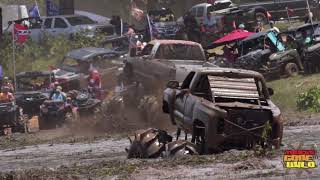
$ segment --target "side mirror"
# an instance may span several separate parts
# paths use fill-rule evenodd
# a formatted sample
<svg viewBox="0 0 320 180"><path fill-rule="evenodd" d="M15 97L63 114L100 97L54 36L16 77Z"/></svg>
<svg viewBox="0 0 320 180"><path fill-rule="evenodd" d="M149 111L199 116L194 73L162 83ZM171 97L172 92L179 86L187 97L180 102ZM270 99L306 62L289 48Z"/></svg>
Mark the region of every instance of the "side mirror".
<svg viewBox="0 0 320 180"><path fill-rule="evenodd" d="M176 81L172 80L174 81L169 81L167 84L167 88L176 89L180 88L179 87L179 83L180 82Z"/></svg>
<svg viewBox="0 0 320 180"><path fill-rule="evenodd" d="M269 88L267 89L270 96L274 95L274 90L271 88Z"/></svg>

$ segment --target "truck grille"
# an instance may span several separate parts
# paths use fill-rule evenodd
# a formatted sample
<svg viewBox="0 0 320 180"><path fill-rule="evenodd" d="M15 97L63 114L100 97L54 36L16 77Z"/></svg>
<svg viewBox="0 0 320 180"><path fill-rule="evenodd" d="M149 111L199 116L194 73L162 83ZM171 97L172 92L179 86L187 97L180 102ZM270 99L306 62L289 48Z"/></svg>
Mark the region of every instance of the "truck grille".
<svg viewBox="0 0 320 180"><path fill-rule="evenodd" d="M250 99L259 99L259 94L255 80L252 78L232 78L217 76L209 76L209 80L212 93L213 93L213 97L218 98L216 97L227 98L231 98Z"/></svg>
<svg viewBox="0 0 320 180"><path fill-rule="evenodd" d="M265 125L271 118L272 120L271 113L271 112L267 110L262 110L242 109L228 109L228 115L226 119L226 120L230 122L225 122L224 125L224 133L228 135L236 134L245 131L244 129L248 130L254 128L260 127ZM263 128L260 128L256 129L251 132L257 135L261 134L263 130Z"/></svg>

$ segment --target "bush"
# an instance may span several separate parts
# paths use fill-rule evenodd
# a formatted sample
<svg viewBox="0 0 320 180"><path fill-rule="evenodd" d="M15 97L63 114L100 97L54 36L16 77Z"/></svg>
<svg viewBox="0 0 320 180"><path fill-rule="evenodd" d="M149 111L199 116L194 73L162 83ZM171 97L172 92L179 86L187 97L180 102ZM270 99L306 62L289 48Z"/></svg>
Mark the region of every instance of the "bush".
<svg viewBox="0 0 320 180"><path fill-rule="evenodd" d="M63 58L66 53L73 49L88 47L98 47L101 43L104 38L104 35L98 35L94 38L90 38L85 36L81 34L77 34L70 40L64 37L46 37L44 41L40 43L33 42L31 39L24 43L23 46L17 44L16 51L16 66L17 72L27 71L42 70L47 70L49 65L54 65ZM0 63L3 67L5 74L9 76L13 76L12 59L12 44L11 35L6 35L8 36L4 36L0 43Z"/></svg>
<svg viewBox="0 0 320 180"><path fill-rule="evenodd" d="M297 106L299 110L307 111L315 113L316 112L320 112L320 88L318 87L313 87L305 92L300 94L297 99Z"/></svg>

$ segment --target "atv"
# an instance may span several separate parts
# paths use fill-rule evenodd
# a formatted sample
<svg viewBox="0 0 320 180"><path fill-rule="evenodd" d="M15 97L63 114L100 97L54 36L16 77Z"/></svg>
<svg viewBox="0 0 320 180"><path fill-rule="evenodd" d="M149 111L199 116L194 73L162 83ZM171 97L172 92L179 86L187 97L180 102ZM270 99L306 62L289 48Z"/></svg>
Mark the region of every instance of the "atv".
<svg viewBox="0 0 320 180"><path fill-rule="evenodd" d="M0 118L1 116L0 125L0 133L2 134L6 128L12 128L12 131L15 132L24 132L25 129L24 124L24 120L21 112L22 112L20 108L13 102L0 102Z"/></svg>
<svg viewBox="0 0 320 180"><path fill-rule="evenodd" d="M17 89L15 94L16 96L17 105L23 109L23 113L30 119L34 116L38 116L40 112L40 105L42 105L44 101L48 99L51 89L50 91L50 86L51 84L54 80L54 74L51 72L23 72L18 74L17 75Z"/></svg>
<svg viewBox="0 0 320 180"><path fill-rule="evenodd" d="M69 123L74 121L75 117L74 113L72 111L71 105L68 104L62 101L47 100L41 105L40 109L39 124L39 128L42 129L50 129L58 127L62 127L65 123Z"/></svg>

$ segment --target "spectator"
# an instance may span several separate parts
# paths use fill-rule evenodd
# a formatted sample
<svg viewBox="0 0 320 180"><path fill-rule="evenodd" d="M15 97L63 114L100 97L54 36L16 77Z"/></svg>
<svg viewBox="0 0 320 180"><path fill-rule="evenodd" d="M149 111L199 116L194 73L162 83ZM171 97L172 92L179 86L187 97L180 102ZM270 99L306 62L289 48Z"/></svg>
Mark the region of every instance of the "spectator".
<svg viewBox="0 0 320 180"><path fill-rule="evenodd" d="M307 12L305 16L305 24L310 23L311 23L313 17L313 13L311 12Z"/></svg>
<svg viewBox="0 0 320 180"><path fill-rule="evenodd" d="M14 96L13 95L10 91L10 88L7 86L3 86L2 91L0 94L0 101L3 102L10 102L14 100Z"/></svg>
<svg viewBox="0 0 320 180"><path fill-rule="evenodd" d="M208 12L207 15L204 20L204 25L206 29L207 32L214 32L216 29L217 23L215 18L212 18L212 16L210 12Z"/></svg>
<svg viewBox="0 0 320 180"><path fill-rule="evenodd" d="M270 26L272 30L276 31L277 33L281 33L280 32L279 28L278 28L274 26L274 22L270 22Z"/></svg>
<svg viewBox="0 0 320 180"><path fill-rule="evenodd" d="M258 24L255 30L256 33L260 32L264 30L263 26L261 22L258 22Z"/></svg>
<svg viewBox="0 0 320 180"><path fill-rule="evenodd" d="M248 32L249 31L245 30L245 25L242 23L241 23L238 28L244 31Z"/></svg>
<svg viewBox="0 0 320 180"><path fill-rule="evenodd" d="M9 79L8 77L5 77L3 78L2 87L4 86L8 86L6 87L10 88L10 92L13 93L14 91L14 87L12 83Z"/></svg>
<svg viewBox="0 0 320 180"><path fill-rule="evenodd" d="M66 102L66 97L64 93L62 91L62 87L60 86L59 85L56 89L56 90L53 94L51 98L51 100L57 101L61 101Z"/></svg>
<svg viewBox="0 0 320 180"><path fill-rule="evenodd" d="M129 25L128 31L127 31L126 35L130 36L129 37L135 34L134 25Z"/></svg>

